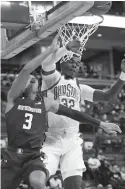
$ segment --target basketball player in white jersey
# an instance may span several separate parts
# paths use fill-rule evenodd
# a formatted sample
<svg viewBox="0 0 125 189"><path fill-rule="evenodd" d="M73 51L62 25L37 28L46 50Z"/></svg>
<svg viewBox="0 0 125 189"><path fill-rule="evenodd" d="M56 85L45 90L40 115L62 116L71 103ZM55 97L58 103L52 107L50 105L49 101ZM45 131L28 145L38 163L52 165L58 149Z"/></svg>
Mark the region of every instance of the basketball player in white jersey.
<svg viewBox="0 0 125 189"><path fill-rule="evenodd" d="M76 56L73 56L72 59L62 63L61 66L61 74L55 70L55 64L60 58L66 54L67 50L71 50L78 47L78 43L76 46L70 42L66 46L59 49L55 53L50 55L42 64L43 74L43 79L46 85L42 89L50 87L50 90L48 90L46 95L51 98L58 101L62 104L73 109L80 110L80 101L86 100L91 102L96 101L108 101L116 97L122 88L125 82L125 59L122 63L121 67L122 71L120 76L116 83L107 91L105 92L101 90L97 90L90 87L86 85L78 85L75 76L79 68L80 58ZM46 166L50 173L50 175L55 173L59 164L64 182L64 189L80 189L82 174L86 169L84 164L82 150L82 145L83 141L79 136L79 124L78 122L64 116L56 115L52 113L48 113L48 119L49 131L48 129L47 137L42 149L45 153L47 157Z"/></svg>

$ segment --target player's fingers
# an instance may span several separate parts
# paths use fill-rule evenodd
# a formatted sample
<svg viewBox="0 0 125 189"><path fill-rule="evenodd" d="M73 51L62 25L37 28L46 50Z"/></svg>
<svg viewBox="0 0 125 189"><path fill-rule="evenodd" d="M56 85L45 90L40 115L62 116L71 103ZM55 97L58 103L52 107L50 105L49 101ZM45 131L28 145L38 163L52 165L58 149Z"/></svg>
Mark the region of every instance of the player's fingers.
<svg viewBox="0 0 125 189"><path fill-rule="evenodd" d="M122 131L118 125L113 123L109 123L109 124L108 128L113 131L115 131L121 133L122 133Z"/></svg>
<svg viewBox="0 0 125 189"><path fill-rule="evenodd" d="M115 125L114 129L115 127L115 131L120 132L118 133L122 133L122 131L118 125Z"/></svg>

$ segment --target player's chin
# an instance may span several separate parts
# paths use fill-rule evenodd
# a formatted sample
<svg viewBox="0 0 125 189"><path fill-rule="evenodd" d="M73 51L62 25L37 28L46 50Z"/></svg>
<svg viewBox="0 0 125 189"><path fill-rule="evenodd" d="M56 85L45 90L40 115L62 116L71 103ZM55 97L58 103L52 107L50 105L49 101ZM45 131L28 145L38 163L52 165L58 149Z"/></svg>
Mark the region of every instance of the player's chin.
<svg viewBox="0 0 125 189"><path fill-rule="evenodd" d="M76 72L72 71L70 73L69 71L69 75L72 79L76 76Z"/></svg>
<svg viewBox="0 0 125 189"><path fill-rule="evenodd" d="M30 87L27 87L24 92L24 98L31 99L31 97L32 91Z"/></svg>
<svg viewBox="0 0 125 189"><path fill-rule="evenodd" d="M72 78L75 78L76 76L76 72L73 72L72 74Z"/></svg>
<svg viewBox="0 0 125 189"><path fill-rule="evenodd" d="M67 74L67 78L69 78L73 79L74 78L74 74Z"/></svg>

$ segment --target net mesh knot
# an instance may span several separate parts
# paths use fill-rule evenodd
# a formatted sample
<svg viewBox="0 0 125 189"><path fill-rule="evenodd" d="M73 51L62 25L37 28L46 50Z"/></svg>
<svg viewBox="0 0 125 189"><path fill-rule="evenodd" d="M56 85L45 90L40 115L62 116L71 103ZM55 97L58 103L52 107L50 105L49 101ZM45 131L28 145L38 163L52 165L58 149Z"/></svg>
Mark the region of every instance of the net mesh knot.
<svg viewBox="0 0 125 189"><path fill-rule="evenodd" d="M62 41L63 46L66 46L68 42L76 39L80 40L82 44L82 48L81 46L80 49L79 49L81 53L79 54L83 54L82 53L84 49L85 45L87 42L90 36L98 29L99 25L103 20L103 17L101 16L94 16L96 15L90 16L90 15L88 16L84 16L83 19L84 24L72 23L73 21L69 23L67 23L61 26L58 31ZM73 56L75 54L80 57L82 55L77 54L71 51L68 51L66 55L62 57L60 63L65 62L68 60L70 60Z"/></svg>

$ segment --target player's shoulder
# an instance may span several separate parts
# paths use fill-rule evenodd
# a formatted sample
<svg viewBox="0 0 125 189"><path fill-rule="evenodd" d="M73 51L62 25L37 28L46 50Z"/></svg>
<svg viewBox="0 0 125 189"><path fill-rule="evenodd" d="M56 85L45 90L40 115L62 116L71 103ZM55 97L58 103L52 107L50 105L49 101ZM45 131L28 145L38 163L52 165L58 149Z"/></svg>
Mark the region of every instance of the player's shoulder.
<svg viewBox="0 0 125 189"><path fill-rule="evenodd" d="M50 78L61 77L60 71L59 73L57 70L52 71L54 72L47 72L47 74L43 74L42 76L44 80Z"/></svg>
<svg viewBox="0 0 125 189"><path fill-rule="evenodd" d="M90 88L90 86L85 84L79 84L80 88L85 89Z"/></svg>
<svg viewBox="0 0 125 189"><path fill-rule="evenodd" d="M61 75L58 71L54 70L56 71L52 74L47 76L43 76L43 79L41 91L50 90L48 89L53 88L53 86L54 86L58 83L61 78Z"/></svg>
<svg viewBox="0 0 125 189"><path fill-rule="evenodd" d="M14 100L10 98L8 98L6 107L5 114L11 113L9 112L12 111L10 112L15 111L15 107L16 107L21 104L22 106L23 102L23 99L19 98L18 98Z"/></svg>

